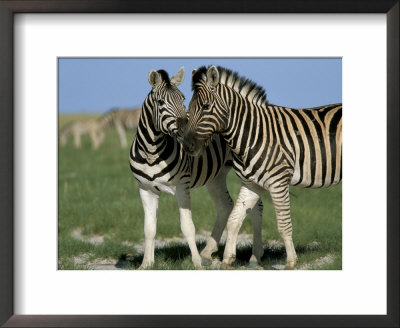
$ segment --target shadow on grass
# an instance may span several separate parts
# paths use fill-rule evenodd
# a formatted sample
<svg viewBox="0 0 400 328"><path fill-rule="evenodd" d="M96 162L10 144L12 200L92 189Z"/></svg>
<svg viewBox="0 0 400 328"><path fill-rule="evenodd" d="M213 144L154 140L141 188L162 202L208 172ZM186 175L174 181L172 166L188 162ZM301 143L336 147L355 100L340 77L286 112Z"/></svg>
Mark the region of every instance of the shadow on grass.
<svg viewBox="0 0 400 328"><path fill-rule="evenodd" d="M179 266L185 259L191 260L191 253L187 244L179 243L173 243L165 246L156 248L155 253L156 261L165 261L169 263L173 266L175 265ZM262 258L263 265L264 267L279 263L285 263L286 259L286 253L284 247L264 247L264 254ZM125 254L121 254L116 265L117 268L124 269L138 269L143 260L143 254L131 255ZM239 246L237 249L236 260L234 266L239 267L247 265L252 254L252 245L247 245L245 246ZM215 258L222 261L225 244L220 244L217 252L213 254L213 258ZM309 252L313 252L308 247L300 245L296 247L296 254L303 254ZM205 247L206 243L204 242L197 242L197 247L200 251Z"/></svg>

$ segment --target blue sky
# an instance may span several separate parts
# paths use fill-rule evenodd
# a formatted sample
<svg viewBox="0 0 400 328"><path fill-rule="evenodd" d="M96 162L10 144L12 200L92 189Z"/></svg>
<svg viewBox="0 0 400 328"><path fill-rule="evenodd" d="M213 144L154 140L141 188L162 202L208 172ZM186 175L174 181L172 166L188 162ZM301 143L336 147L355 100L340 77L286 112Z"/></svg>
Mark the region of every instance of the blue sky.
<svg viewBox="0 0 400 328"><path fill-rule="evenodd" d="M185 79L180 88L186 98L186 106L191 98L191 73L193 69L205 65L220 65L235 71L265 88L268 100L273 104L296 108L313 107L326 104L342 102L342 60L337 58L173 58L59 58L59 113L101 113L115 107L133 107L140 106L151 89L147 79L150 69L165 69L171 76L176 73L181 66L185 67L186 74Z"/></svg>

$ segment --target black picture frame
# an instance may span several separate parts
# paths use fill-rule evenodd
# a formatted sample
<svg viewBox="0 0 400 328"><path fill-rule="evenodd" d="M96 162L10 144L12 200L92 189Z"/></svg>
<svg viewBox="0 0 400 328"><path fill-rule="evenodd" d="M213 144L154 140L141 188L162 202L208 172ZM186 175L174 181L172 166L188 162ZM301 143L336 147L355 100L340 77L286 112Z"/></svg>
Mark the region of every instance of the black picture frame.
<svg viewBox="0 0 400 328"><path fill-rule="evenodd" d="M399 55L399 0L223 0L219 1L209 0L196 1L174 0L131 1L127 0L93 0L89 1L65 0L29 0L25 1L0 0L0 183L0 323L5 327L150 327L167 326L182 327L215 326L238 327L367 327L399 327L399 170ZM14 315L13 278L13 241L14 198L13 125L13 29L14 14L19 13L157 13L385 13L387 18L387 252L387 315L303 315L233 316L215 315L211 316L165 315L140 316L134 315L103 316L77 315Z"/></svg>

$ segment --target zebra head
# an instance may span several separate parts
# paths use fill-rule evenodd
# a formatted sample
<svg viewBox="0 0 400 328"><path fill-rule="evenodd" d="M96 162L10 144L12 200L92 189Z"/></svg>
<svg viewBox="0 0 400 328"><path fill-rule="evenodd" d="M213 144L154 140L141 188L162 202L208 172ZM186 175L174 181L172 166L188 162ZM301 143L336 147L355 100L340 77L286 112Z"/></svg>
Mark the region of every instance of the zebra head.
<svg viewBox="0 0 400 328"><path fill-rule="evenodd" d="M170 79L167 72L163 70L151 70L148 77L148 80L152 88L150 95L150 101L153 111L153 121L155 128L163 133L171 135L173 137L177 137L178 129L177 119L182 118L186 119L187 115L184 103L184 96L181 91L177 88L184 80L184 67L181 67L177 73Z"/></svg>
<svg viewBox="0 0 400 328"><path fill-rule="evenodd" d="M228 111L226 103L218 94L220 86L220 74L217 66L211 66L207 69L204 65L202 68L196 69L192 72L192 83L193 95L189 105L189 120L186 126L183 145L186 152L193 156L197 156L201 154L204 148L210 144L216 134L226 129L228 118Z"/></svg>

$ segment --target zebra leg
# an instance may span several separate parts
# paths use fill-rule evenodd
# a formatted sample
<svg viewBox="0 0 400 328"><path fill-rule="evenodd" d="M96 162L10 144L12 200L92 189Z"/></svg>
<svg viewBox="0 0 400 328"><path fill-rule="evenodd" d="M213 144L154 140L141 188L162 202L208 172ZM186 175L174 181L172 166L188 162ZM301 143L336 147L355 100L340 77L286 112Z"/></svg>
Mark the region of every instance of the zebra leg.
<svg viewBox="0 0 400 328"><path fill-rule="evenodd" d="M103 131L98 131L96 135L97 135L97 139L99 144L99 146L101 146L104 140L105 135Z"/></svg>
<svg viewBox="0 0 400 328"><path fill-rule="evenodd" d="M217 218L214 227L205 247L200 254L201 254L202 260L203 265L210 265L212 258L212 254L218 250L218 244L226 224L228 217L232 210L233 206L233 202L230 196L226 186L226 176L230 168L228 169L224 168L221 173L210 182L207 186L207 188L215 204L217 211Z"/></svg>
<svg viewBox="0 0 400 328"><path fill-rule="evenodd" d="M196 269L200 269L202 268L200 255L198 251L195 239L195 228L192 220L192 216L190 202L190 194L189 185L177 185L176 194L179 208L181 225L181 229L188 243L192 256L192 261Z"/></svg>
<svg viewBox="0 0 400 328"><path fill-rule="evenodd" d="M157 220L158 202L159 195L151 191L140 188L139 190L144 210L144 216L145 214L144 223L145 245L144 251L144 255L142 263L139 269L144 269L149 267L154 264L154 256L155 240Z"/></svg>
<svg viewBox="0 0 400 328"><path fill-rule="evenodd" d="M76 148L80 148L81 146L81 136L79 132L75 132L73 133L74 139L74 144Z"/></svg>
<svg viewBox="0 0 400 328"><path fill-rule="evenodd" d="M125 130L121 122L120 121L116 121L115 123L116 129L119 135L121 146L123 148L125 148L127 145L126 135Z"/></svg>
<svg viewBox="0 0 400 328"><path fill-rule="evenodd" d="M285 269L294 269L297 262L297 257L294 246L292 238L292 226L290 212L289 185L286 184L284 185L273 186L269 187L270 192L272 201L274 205L276 215L278 230L284 242L287 255L287 263Z"/></svg>
<svg viewBox="0 0 400 328"><path fill-rule="evenodd" d="M92 143L92 145L94 149L98 149L100 145L100 143L96 133L93 130L91 133L90 131L90 136Z"/></svg>
<svg viewBox="0 0 400 328"><path fill-rule="evenodd" d="M252 221L253 231L253 238L252 255L249 262L249 267L256 267L262 264L261 259L264 253L264 250L262 240L262 219L263 203L260 199L250 213L250 217Z"/></svg>
<svg viewBox="0 0 400 328"><path fill-rule="evenodd" d="M228 219L227 228L227 239L225 248L224 252L223 261L221 268L230 268L236 257L236 246L238 234L242 224L246 216L253 208L260 198L261 192L256 192L250 189L247 185L242 185L235 205Z"/></svg>

